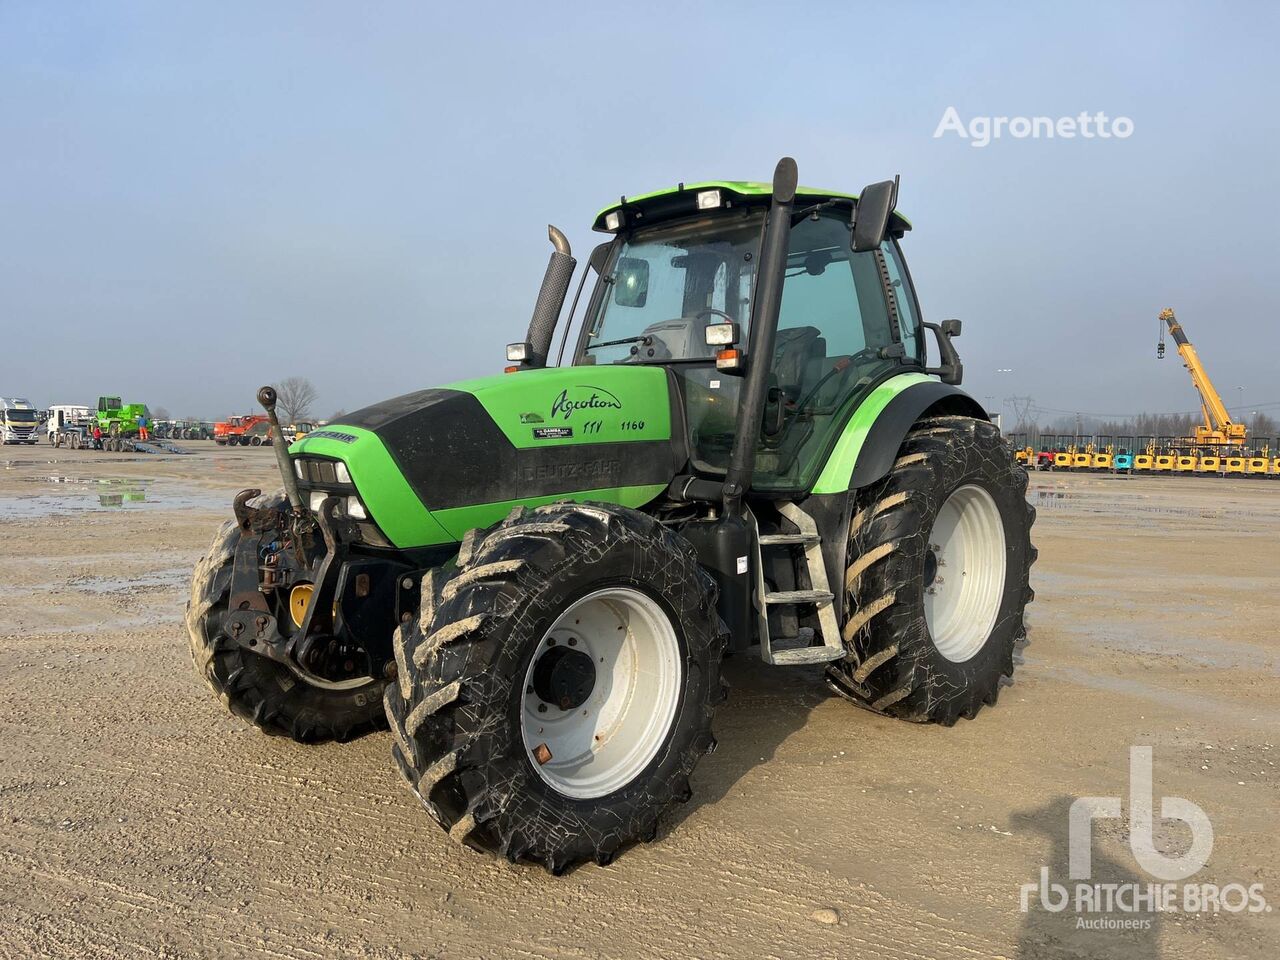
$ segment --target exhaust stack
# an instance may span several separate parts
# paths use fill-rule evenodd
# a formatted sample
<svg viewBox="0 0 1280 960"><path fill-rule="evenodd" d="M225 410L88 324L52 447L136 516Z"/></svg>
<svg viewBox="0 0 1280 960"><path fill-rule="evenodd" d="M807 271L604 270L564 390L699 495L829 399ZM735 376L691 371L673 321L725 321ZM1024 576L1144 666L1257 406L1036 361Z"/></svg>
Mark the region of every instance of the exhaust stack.
<svg viewBox="0 0 1280 960"><path fill-rule="evenodd" d="M288 501L295 516L300 517L306 514L306 507L303 503L294 470L283 435L276 411L277 391L270 385L260 388L256 397L266 411L273 434L273 447Z"/></svg>
<svg viewBox="0 0 1280 960"><path fill-rule="evenodd" d="M797 165L791 157L784 157L778 162L773 178L771 202L763 240L756 282L756 297L751 316L747 360L748 367L740 398L735 437L723 487L724 510L727 517L741 517L743 498L750 487L755 463L756 446L759 439L780 310L790 234L792 209L798 182Z"/></svg>
<svg viewBox="0 0 1280 960"><path fill-rule="evenodd" d="M534 368L546 367L553 334L577 261L571 254L570 245L564 233L552 225L548 225L549 238L554 247L535 306L526 337L529 352L523 366Z"/></svg>

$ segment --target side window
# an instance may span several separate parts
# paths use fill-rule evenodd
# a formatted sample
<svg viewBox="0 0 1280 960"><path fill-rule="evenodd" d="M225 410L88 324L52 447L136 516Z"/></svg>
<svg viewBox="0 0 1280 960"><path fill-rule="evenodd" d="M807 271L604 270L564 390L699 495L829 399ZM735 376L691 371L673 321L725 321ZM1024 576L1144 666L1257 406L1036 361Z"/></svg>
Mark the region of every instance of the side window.
<svg viewBox="0 0 1280 960"><path fill-rule="evenodd" d="M923 362L923 358L920 353L917 335L919 320L915 298L897 245L892 241L885 241L883 247L890 279L898 307L900 326L900 336L908 358L913 358Z"/></svg>
<svg viewBox="0 0 1280 960"><path fill-rule="evenodd" d="M831 218L806 219L792 229L789 260L778 325L779 331L812 328L824 338L827 356L852 355L866 346L862 313L851 271L848 228L846 224Z"/></svg>
<svg viewBox="0 0 1280 960"><path fill-rule="evenodd" d="M804 489L812 482L834 434L844 422L850 404L899 363L896 359L881 356L881 349L894 342L876 252L853 253L847 216L821 216L802 220L792 227L771 379L753 485L760 489L785 490Z"/></svg>

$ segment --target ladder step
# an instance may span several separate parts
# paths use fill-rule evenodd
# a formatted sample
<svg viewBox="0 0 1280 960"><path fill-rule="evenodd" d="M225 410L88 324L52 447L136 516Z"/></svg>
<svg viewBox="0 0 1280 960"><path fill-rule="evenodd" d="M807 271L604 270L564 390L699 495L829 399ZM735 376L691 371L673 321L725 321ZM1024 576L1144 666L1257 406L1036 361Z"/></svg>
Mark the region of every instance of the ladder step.
<svg viewBox="0 0 1280 960"><path fill-rule="evenodd" d="M828 591L820 590L795 590L765 593L765 604L792 604L811 603L821 605L829 603L834 599L834 595Z"/></svg>
<svg viewBox="0 0 1280 960"><path fill-rule="evenodd" d="M814 646L779 650L775 649L771 653L773 665L794 665L813 664L830 662L841 658L845 652L843 647Z"/></svg>
<svg viewBox="0 0 1280 960"><path fill-rule="evenodd" d="M798 533L787 533L785 534L764 534L759 537L759 542L762 546L773 545L804 545L820 543L821 539L818 534Z"/></svg>

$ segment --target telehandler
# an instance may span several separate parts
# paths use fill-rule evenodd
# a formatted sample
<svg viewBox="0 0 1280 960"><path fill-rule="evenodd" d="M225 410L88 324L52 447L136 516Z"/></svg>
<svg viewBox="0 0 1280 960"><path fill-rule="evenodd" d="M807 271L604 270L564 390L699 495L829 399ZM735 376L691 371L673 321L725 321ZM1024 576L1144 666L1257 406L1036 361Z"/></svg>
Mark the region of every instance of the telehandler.
<svg viewBox="0 0 1280 960"><path fill-rule="evenodd" d="M285 490L272 496L246 489L194 574L186 621L197 671L229 710L266 731L308 742L346 739L390 725L393 761L430 816L460 843L559 872L585 860L607 863L632 841L653 839L662 813L690 798L693 768L714 746L712 716L727 694L721 659L751 647L776 667L823 664L830 689L861 707L900 719L949 725L993 703L1013 669L1034 558L1026 474L980 404L958 388L963 368L952 344L960 322L925 323L898 243L911 225L896 211L897 179L868 186L860 196L798 187L795 161L782 159L771 184L713 181L623 199L601 211L593 226L610 237L592 252L577 291L595 278L567 364L550 366L553 336L576 264L560 231L525 340L507 347L508 373L419 391L364 408L276 450ZM272 388L258 394L279 435ZM936 339L941 363L927 365L926 330Z"/></svg>

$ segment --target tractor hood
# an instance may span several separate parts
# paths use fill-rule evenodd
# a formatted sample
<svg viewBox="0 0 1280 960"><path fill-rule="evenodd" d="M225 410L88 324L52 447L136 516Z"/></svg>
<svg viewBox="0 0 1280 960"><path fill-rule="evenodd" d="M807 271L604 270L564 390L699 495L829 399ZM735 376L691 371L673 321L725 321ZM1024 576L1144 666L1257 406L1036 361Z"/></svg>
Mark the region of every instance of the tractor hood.
<svg viewBox="0 0 1280 960"><path fill-rule="evenodd" d="M457 383L407 394L354 412L299 439L289 450L294 458L343 461L366 512L393 545L402 549L458 542L469 529L499 522L516 505L532 506L564 499L600 499L638 507L659 495L688 459L682 436L673 437L672 390L666 368L639 366L583 366L523 371ZM312 473L300 468L299 474L310 480ZM323 490L323 482L305 484Z"/></svg>

